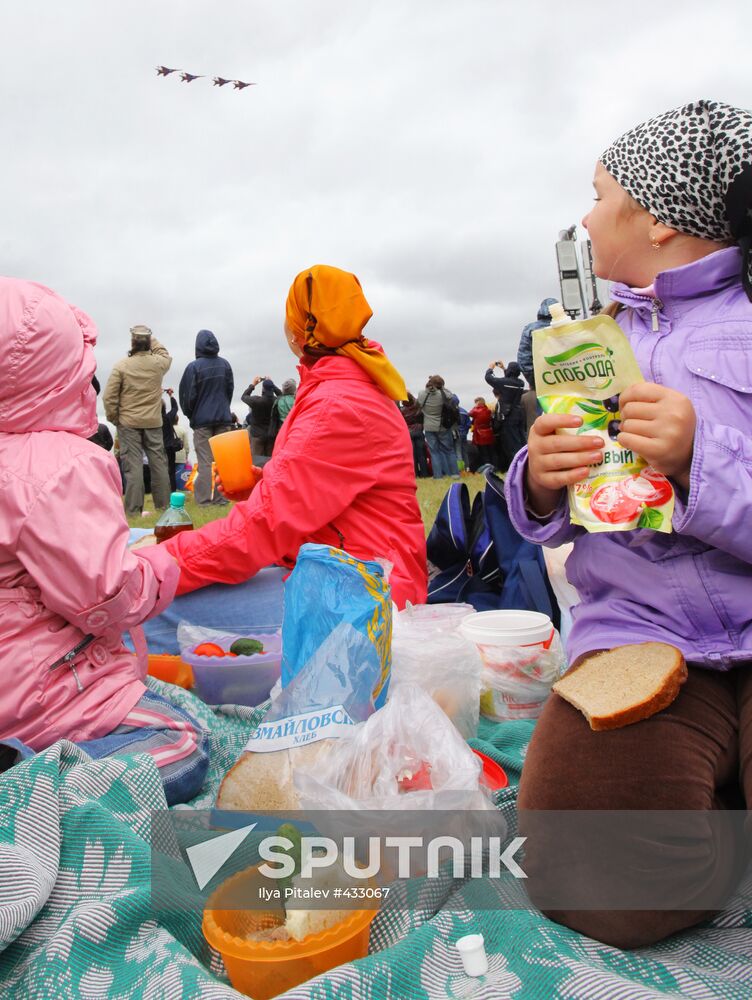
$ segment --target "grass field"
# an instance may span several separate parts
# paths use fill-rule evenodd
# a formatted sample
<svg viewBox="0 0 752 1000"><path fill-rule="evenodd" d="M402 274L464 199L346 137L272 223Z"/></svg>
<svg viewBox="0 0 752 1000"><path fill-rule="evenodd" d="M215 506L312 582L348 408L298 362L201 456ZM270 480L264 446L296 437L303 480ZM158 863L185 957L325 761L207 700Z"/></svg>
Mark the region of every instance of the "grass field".
<svg viewBox="0 0 752 1000"><path fill-rule="evenodd" d="M427 534L430 529L442 500L453 480L446 478L441 480L427 479L418 479L417 495L421 513ZM231 507L200 507L194 504L192 493L186 494L186 507L196 527L225 516ZM148 516L128 518L131 527L154 527L158 516L153 513L151 497L147 496L147 509L152 512ZM463 481L469 486L471 502L477 492L483 488L485 480L481 475L471 474L463 477Z"/></svg>

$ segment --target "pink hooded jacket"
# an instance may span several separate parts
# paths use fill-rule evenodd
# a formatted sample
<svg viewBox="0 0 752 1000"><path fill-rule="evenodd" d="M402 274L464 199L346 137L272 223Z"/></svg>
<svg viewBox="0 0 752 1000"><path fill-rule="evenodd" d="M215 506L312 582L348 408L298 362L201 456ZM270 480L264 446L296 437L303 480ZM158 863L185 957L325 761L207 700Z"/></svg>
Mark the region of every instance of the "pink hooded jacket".
<svg viewBox="0 0 752 1000"><path fill-rule="evenodd" d="M118 468L113 456L86 439L97 430L96 397L90 381L95 370L96 329L89 317L40 284L0 276L0 355L4 361L0 386L0 675L0 739L14 736L39 751L62 737L75 741L99 737L112 731L144 693L144 665L122 645L121 633L164 609L172 598L178 581L178 567L162 546L132 553L127 550L128 528L123 509ZM50 668L89 635L95 639L71 661Z"/></svg>

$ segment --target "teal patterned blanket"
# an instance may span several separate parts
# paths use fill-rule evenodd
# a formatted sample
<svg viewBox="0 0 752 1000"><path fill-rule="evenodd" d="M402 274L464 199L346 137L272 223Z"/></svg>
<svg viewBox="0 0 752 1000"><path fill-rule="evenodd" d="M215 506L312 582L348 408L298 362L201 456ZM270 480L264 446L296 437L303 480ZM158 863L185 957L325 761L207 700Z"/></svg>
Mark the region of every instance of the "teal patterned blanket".
<svg viewBox="0 0 752 1000"><path fill-rule="evenodd" d="M154 764L146 756L95 761L64 741L0 776L0 996L25 1000L163 1000L239 998L201 935L199 914L175 914L158 922L149 908L149 813L166 805ZM420 912L384 911L373 925L370 956L284 994L297 1000L431 1000L445 998L549 1000L645 1000L657 997L748 999L752 996L752 912L733 904L711 923L652 947L625 953L569 931L530 911L474 911L472 882L453 890L451 909L440 893ZM212 765L207 786L191 807L211 806L221 776L236 760L261 712L238 707L210 708L186 691L153 681L150 686L192 713L212 734ZM532 729L530 722L493 724L483 721L475 746L499 761L513 781L498 803L511 825L515 822L516 785ZM466 978L452 941L468 932L483 932L490 961L489 974L479 979Z"/></svg>

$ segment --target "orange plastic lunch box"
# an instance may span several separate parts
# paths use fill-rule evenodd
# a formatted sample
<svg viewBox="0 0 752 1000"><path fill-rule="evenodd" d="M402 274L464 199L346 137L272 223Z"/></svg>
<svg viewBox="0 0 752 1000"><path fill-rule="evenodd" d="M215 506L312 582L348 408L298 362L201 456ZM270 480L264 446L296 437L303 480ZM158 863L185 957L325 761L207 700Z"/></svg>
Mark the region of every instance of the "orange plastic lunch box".
<svg viewBox="0 0 752 1000"><path fill-rule="evenodd" d="M307 936L303 941L254 942L245 939L249 933L280 925L283 920L282 911L222 910L223 901L238 897L239 885L244 881L252 882L256 869L251 868L239 873L222 883L209 898L204 914L202 929L207 942L221 954L232 986L257 1000L269 1000L299 984L343 964L365 956L368 952L370 928L378 910L343 911L343 920L327 930Z"/></svg>

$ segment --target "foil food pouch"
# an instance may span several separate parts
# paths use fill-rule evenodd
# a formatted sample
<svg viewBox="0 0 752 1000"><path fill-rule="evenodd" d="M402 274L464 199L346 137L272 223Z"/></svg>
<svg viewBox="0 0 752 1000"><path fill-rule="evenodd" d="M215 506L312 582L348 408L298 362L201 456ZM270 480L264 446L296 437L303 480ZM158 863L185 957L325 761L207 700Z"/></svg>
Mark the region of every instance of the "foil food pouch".
<svg viewBox="0 0 752 1000"><path fill-rule="evenodd" d="M613 318L599 315L583 321L568 321L561 305L551 305L552 325L533 332L533 350L535 378L539 401L544 412L564 413L582 417L580 428L557 430L559 434L599 436L605 441L602 462L590 467L586 478L568 488L571 522L585 527L589 532L630 530L644 528L671 533L674 495L670 481L631 450L621 448L616 439L620 429L619 394L635 383L644 381L628 339Z"/></svg>

